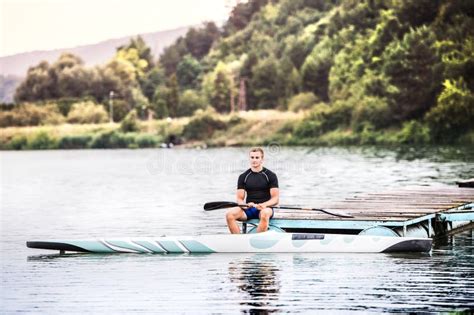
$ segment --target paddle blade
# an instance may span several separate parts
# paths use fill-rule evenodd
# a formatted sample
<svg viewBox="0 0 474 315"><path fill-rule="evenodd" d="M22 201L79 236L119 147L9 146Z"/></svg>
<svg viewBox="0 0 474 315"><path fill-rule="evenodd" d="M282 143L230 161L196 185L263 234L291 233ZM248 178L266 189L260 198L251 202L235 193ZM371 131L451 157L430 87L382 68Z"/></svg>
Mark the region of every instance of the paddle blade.
<svg viewBox="0 0 474 315"><path fill-rule="evenodd" d="M234 207L238 206L238 204L234 202L224 201L219 201L215 202L209 202L205 204L204 205L204 210L209 211L221 209Z"/></svg>

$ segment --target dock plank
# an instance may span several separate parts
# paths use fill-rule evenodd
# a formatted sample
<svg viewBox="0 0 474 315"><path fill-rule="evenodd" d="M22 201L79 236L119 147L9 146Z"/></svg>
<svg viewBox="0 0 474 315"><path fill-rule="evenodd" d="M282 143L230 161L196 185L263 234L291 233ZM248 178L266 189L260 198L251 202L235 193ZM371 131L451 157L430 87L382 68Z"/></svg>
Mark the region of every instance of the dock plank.
<svg viewBox="0 0 474 315"><path fill-rule="evenodd" d="M474 202L474 189L470 188L446 187L419 187L415 186L395 190L358 194L336 202L329 202L318 199L319 203L317 207L337 213L342 213L354 216L354 218L342 218L325 214L321 212L304 210L289 210L281 209L275 210L275 218L281 219L298 220L326 220L397 221L406 221L432 214L445 211L459 207L466 204Z"/></svg>

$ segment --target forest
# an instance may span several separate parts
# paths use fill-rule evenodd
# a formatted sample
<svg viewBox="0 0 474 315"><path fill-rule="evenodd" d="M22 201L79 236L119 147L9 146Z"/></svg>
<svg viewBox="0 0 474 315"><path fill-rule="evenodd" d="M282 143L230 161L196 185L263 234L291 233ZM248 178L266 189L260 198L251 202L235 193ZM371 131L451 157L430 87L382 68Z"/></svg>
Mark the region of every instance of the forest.
<svg viewBox="0 0 474 315"><path fill-rule="evenodd" d="M153 56L147 44L138 36L122 47L117 47L115 55L105 65L86 67L80 57L65 52L54 63L42 62L29 68L28 73L15 92L15 103L0 105L0 128L11 129L1 137L0 144L3 149L114 147L153 147L171 137L181 143L201 141L209 145L242 145L275 142L285 145L394 144L473 144L474 138L474 2L459 0L250 0L236 5L222 27L208 21L199 27L193 27L158 56ZM88 125L74 134L50 133L54 128L66 124ZM25 126L48 126L36 134L22 132ZM111 118L115 124L105 126Z"/></svg>

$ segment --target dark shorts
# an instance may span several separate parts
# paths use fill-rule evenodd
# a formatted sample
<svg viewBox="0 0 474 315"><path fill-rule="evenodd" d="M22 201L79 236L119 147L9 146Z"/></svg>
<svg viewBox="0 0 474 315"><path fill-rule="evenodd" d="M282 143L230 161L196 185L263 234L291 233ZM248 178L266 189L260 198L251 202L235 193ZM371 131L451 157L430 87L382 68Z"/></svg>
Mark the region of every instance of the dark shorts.
<svg viewBox="0 0 474 315"><path fill-rule="evenodd" d="M259 215L260 211L255 207L249 207L251 208L244 209L244 211L247 217L247 220L255 219L259 219ZM274 214L274 210L272 208L272 214L270 218L270 219L273 218Z"/></svg>

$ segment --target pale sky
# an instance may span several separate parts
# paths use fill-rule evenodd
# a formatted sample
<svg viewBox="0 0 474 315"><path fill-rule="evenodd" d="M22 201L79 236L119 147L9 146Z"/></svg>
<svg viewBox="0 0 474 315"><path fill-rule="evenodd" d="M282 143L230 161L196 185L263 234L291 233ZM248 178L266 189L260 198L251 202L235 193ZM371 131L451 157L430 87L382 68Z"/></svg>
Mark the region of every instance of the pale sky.
<svg viewBox="0 0 474 315"><path fill-rule="evenodd" d="M176 28L182 26L194 25L206 21L214 21L219 22L225 20L235 0L0 0L0 56L10 55L23 52L75 47L80 45L97 43L104 40L132 35Z"/></svg>

